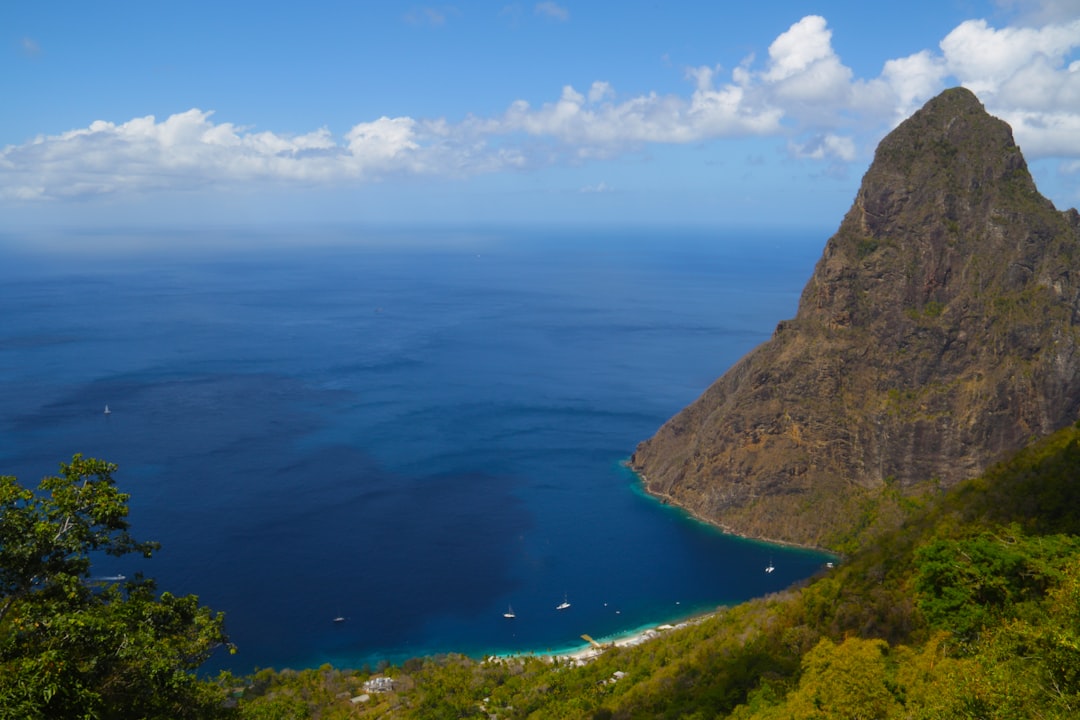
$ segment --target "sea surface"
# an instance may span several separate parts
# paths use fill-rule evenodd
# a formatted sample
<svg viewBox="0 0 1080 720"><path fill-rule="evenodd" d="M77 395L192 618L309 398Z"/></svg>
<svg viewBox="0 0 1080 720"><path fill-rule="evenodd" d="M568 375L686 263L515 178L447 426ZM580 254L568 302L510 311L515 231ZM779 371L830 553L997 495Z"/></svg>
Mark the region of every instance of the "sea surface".
<svg viewBox="0 0 1080 720"><path fill-rule="evenodd" d="M0 235L0 470L33 485L77 452L119 464L115 480L129 494L134 536L163 543L155 558L103 559L94 569L100 575L144 573L172 593L192 593L225 616L237 655L218 654L209 665L247 673L258 667L362 666L445 652L484 654L558 651L582 646L581 633L602 639L773 592L818 572L827 558L809 551L763 545L723 534L645 495L624 464L636 446L793 313L828 233L818 231L773 233L703 230L333 229L281 232L235 229Z"/></svg>

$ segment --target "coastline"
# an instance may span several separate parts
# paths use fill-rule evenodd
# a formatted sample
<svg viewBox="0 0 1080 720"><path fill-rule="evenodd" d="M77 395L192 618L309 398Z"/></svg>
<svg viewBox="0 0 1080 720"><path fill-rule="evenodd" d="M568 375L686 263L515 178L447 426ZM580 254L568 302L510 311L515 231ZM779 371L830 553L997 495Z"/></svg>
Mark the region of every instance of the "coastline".
<svg viewBox="0 0 1080 720"><path fill-rule="evenodd" d="M524 657L538 657L553 662L563 661L579 665L587 663L602 655L607 649L638 646L664 633L698 624L726 610L728 606L719 606L714 610L697 613L680 620L663 622L631 629L621 633L616 633L597 640L583 636L581 645L574 649L565 649L540 652L534 651L487 655L486 659L501 660ZM635 485L642 494L672 508L701 523L725 534L751 542L803 550L828 556L840 561L841 555L822 547L802 544L740 533L722 524L709 519L679 504L671 496L650 489L645 474L635 469L628 458L621 463L636 479Z"/></svg>
<svg viewBox="0 0 1080 720"><path fill-rule="evenodd" d="M697 521L716 529L725 534L746 540L772 545L794 548L816 552L832 556L839 559L840 555L834 551L821 546L803 544L756 535L751 535L739 532L728 526L702 515L678 502L670 494L657 491L651 488L646 474L634 467L629 458L622 462L624 467L636 477L640 489L643 494L658 501L662 504L675 508Z"/></svg>
<svg viewBox="0 0 1080 720"><path fill-rule="evenodd" d="M539 659L544 662L583 665L591 662L612 649L635 647L670 632L690 627L714 618L741 603L786 593L842 558L840 554L820 548L744 535L704 518L673 502L656 502L664 497L660 494L648 491L642 475L631 468L627 462L620 462L621 467L634 474L633 483L629 483L633 492L640 494L652 502L699 524L704 528L748 543L787 548L788 552L806 553L822 557L821 568L803 578L783 587L741 600L700 605L696 609L684 608L682 613L667 614L661 611L659 619L595 637L580 635L580 642L567 641L563 646L538 647L531 649L489 649L478 648L462 651L433 650L428 652L418 648L398 656L390 655L364 660L365 665L383 661L400 667L406 660L435 655L445 652L457 652L478 662L506 662L527 658ZM358 667L356 660L328 659L319 662L330 662L341 667Z"/></svg>
<svg viewBox="0 0 1080 720"><path fill-rule="evenodd" d="M639 627L625 632L607 636L598 640L582 636L583 645L575 649L566 649L543 652L521 652L486 656L485 659L491 661L502 661L526 657L535 657L551 662L567 662L574 665L584 665L599 657L609 649L617 648L634 647L645 643L665 633L695 625L715 616L725 610L723 606L714 610L698 614L676 622L668 622Z"/></svg>
<svg viewBox="0 0 1080 720"><path fill-rule="evenodd" d="M579 642L568 641L562 646L551 646L528 649L474 649L461 653L479 662L504 662L527 658L538 659L545 662L584 665L598 658L611 649L635 647L670 632L695 625L715 617L742 602L771 596L790 591L793 586L789 586L739 601L700 606L696 609L684 608L684 613L660 614L660 619L618 630L596 637L582 635ZM822 548L742 534L699 515L672 500L663 494L649 491L644 474L633 469L627 459L617 463L625 470L633 474L633 481L628 484L634 492L661 506L715 532L749 543L788 549L823 556L822 569L843 558L840 554ZM419 651L396 657L380 658L394 665L400 665L404 660L436 654Z"/></svg>
<svg viewBox="0 0 1080 720"><path fill-rule="evenodd" d="M544 652L523 652L484 656L486 661L501 661L526 657L540 658L549 662L565 662L578 666L587 664L611 649L633 647L644 644L664 634L696 625L713 618L729 610L731 606L719 606L712 610L698 613L677 621L644 626L607 636L598 640L582 638L584 644L576 649L567 649ZM789 587L760 597L765 598L779 597L791 592L793 588Z"/></svg>

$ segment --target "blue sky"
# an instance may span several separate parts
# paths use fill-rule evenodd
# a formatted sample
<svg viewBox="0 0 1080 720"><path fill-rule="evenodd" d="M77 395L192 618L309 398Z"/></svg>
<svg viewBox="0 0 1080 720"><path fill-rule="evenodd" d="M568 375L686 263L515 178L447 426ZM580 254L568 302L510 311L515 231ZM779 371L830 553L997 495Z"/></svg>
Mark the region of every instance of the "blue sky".
<svg viewBox="0 0 1080 720"><path fill-rule="evenodd" d="M227 223L529 223L835 227L850 204L878 140L898 122L946 87L962 84L974 90L990 111L1009 121L1043 192L1061 208L1080 205L1080 0L911 0L905 3L797 2L464 2L437 4L402 2L66 2L39 0L0 4L0 213L9 227Z"/></svg>

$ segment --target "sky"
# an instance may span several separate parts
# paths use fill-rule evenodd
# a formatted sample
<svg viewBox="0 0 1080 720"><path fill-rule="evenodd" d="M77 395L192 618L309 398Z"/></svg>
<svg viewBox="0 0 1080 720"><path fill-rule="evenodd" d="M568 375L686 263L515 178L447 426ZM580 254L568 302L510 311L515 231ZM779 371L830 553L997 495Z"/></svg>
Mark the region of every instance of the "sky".
<svg viewBox="0 0 1080 720"><path fill-rule="evenodd" d="M0 9L0 228L303 224L314 223L836 227L850 205L881 137L944 88L961 85L972 89L991 113L1009 122L1041 190L1061 209L1080 205L1080 0L908 0L900 4L836 1L734 3L669 0L417 3L385 1L320 2L5 0Z"/></svg>

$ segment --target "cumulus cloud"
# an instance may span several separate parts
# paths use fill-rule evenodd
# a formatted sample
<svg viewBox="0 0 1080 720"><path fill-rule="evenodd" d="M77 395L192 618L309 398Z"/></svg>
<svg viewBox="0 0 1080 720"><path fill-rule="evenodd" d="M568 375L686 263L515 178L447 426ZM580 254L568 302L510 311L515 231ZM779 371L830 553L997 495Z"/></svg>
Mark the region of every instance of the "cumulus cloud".
<svg viewBox="0 0 1080 720"><path fill-rule="evenodd" d="M1010 122L1028 158L1060 158L1063 172L1080 172L1080 89L1080 19L1050 22L1038 27L993 27L984 20L962 22L935 47L885 61L878 76L859 79L836 53L826 18L812 14L799 20L775 38L760 61L753 54L740 59L730 71L713 65L685 69L686 92L621 96L609 82L599 79L582 91L566 84L555 98L535 104L526 100L511 101L504 112L485 117L469 116L460 120L385 117L359 122L340 137L323 128L297 136L214 121L212 113L193 108L158 121L153 115L120 123L104 122L0 149L0 197L25 200L255 182L320 184L377 181L400 175L455 177L613 156L654 144L692 143L732 137L775 136L799 161L837 166L859 161L885 132L948 84L962 84L974 90L990 111ZM534 11L564 20L567 11L554 3L538 3Z"/></svg>
<svg viewBox="0 0 1080 720"><path fill-rule="evenodd" d="M888 88L891 99L895 108L895 115L898 120L909 115L922 103L940 90L948 73L944 60L927 50L923 50L910 56L886 61L880 78Z"/></svg>
<svg viewBox="0 0 1080 720"><path fill-rule="evenodd" d="M595 81L590 88L588 99L590 103L596 103L614 97L614 90L608 82L600 81Z"/></svg>
<svg viewBox="0 0 1080 720"><path fill-rule="evenodd" d="M1056 157L1080 157L1080 113L1010 110L999 113L1012 127L1015 135L1026 156L1033 158ZM1071 167L1076 171L1076 165L1071 163L1064 166Z"/></svg>
<svg viewBox="0 0 1080 720"><path fill-rule="evenodd" d="M490 126L492 132L506 133L517 132L554 139L566 144L598 151L615 152L626 146L647 143L684 143L722 135L765 134L779 130L780 111L773 108L756 108L744 102L742 88L728 84L718 88L709 83L701 83L689 98L651 94L618 102L610 101L612 90L606 86L603 93L589 92L593 102L570 86L564 87L560 99L535 108L523 101L515 102L504 116Z"/></svg>
<svg viewBox="0 0 1080 720"><path fill-rule="evenodd" d="M807 16L779 36L768 48L769 65L761 77L777 98L791 100L802 103L816 103L825 102L831 105L841 102L850 91L852 71L842 64L831 45L831 33L824 18L820 16Z"/></svg>
<svg viewBox="0 0 1080 720"><path fill-rule="evenodd" d="M1080 121L1080 62L1071 59L1080 44L1080 18L1058 24L1049 24L1039 28L1021 27L993 28L983 20L965 21L941 40L942 60L949 74L977 93L989 110L1011 123L1019 143L1030 157L1062 156L1080 157L1080 135L1076 132Z"/></svg>
<svg viewBox="0 0 1080 720"><path fill-rule="evenodd" d="M1060 69L1067 54L1080 44L1080 19L1060 25L1048 25L1042 28L1012 28L996 29L989 26L985 20L970 20L963 23L947 35L940 44L949 71L977 93L1007 93L1016 89L1011 87L1018 75L1039 65L1045 72L1041 72L1045 82L1057 85L1063 78L1054 78L1053 70ZM1052 95L1045 100L1052 105L1055 99Z"/></svg>
<svg viewBox="0 0 1080 720"><path fill-rule="evenodd" d="M150 115L120 124L98 121L85 128L50 136L40 136L24 145L6 147L0 153L0 196L19 199L56 198L166 188L183 189L215 184L257 181L313 183L376 180L398 173L424 174L435 172L442 174L489 172L520 163L513 152L454 147L438 123L426 123L407 118L382 118L353 126L339 142L325 128L301 135L282 135L267 131L256 132L228 123L213 123L210 112L194 109L160 120Z"/></svg>

